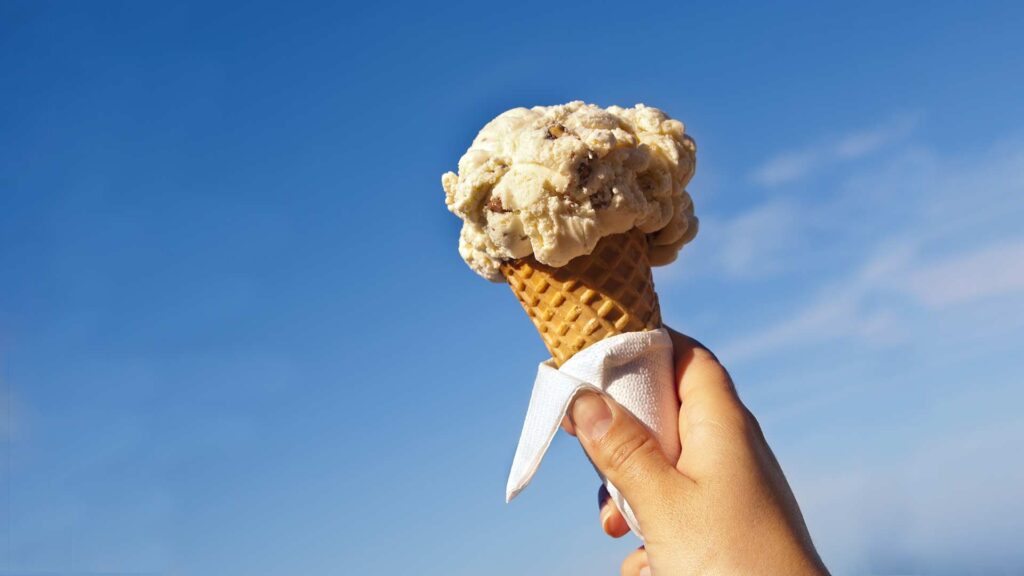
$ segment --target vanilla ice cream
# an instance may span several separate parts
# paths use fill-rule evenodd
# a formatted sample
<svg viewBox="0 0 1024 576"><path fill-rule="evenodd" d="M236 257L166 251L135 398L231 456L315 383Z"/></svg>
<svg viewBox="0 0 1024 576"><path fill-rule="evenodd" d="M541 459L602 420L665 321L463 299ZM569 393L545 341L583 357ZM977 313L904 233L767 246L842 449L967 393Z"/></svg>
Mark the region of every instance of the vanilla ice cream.
<svg viewBox="0 0 1024 576"><path fill-rule="evenodd" d="M560 268L575 257L590 253L601 238L638 228L648 235L652 265L664 265L674 260L680 248L695 236L698 226L691 199L685 188L695 170L695 143L684 132L684 125L659 110L641 105L626 109L614 106L605 109L578 101L556 106L511 109L485 125L458 163L458 174L449 171L441 177L448 208L464 221L460 237L459 253L474 271L492 281L504 281L499 268L503 261L533 255L539 262Z"/></svg>

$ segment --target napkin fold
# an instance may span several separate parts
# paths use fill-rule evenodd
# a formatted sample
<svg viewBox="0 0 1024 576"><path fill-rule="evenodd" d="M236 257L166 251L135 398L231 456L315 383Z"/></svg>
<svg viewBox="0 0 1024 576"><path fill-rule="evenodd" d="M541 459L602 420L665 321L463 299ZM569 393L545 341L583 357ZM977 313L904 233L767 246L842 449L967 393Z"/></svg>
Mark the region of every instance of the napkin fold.
<svg viewBox="0 0 1024 576"><path fill-rule="evenodd" d="M680 455L678 432L678 397L675 388L671 340L667 330L663 328L652 331L625 333L605 339L575 354L558 369L551 358L539 365L528 409L506 488L506 501L509 502L525 489L535 474L552 440L576 395L587 389L605 392L634 414L654 433L668 457L673 461ZM643 537L631 508L619 491L598 472L613 500L634 533Z"/></svg>

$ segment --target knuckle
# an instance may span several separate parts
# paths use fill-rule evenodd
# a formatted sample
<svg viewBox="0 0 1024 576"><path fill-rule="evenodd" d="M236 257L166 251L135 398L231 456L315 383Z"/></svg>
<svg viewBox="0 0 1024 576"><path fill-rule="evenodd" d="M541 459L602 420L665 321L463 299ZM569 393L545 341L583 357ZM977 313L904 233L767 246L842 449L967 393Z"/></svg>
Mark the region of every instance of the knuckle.
<svg viewBox="0 0 1024 576"><path fill-rule="evenodd" d="M715 354L706 348L695 348L692 353L690 365L704 371L709 375L726 383L729 387L733 387L733 382L731 376L728 371Z"/></svg>
<svg viewBox="0 0 1024 576"><path fill-rule="evenodd" d="M740 404L734 406L730 406L726 409L722 411L721 417L724 423L731 429L739 433L746 434L750 432L752 424L752 420L748 409Z"/></svg>
<svg viewBox="0 0 1024 576"><path fill-rule="evenodd" d="M765 442L765 438L763 430L759 422L753 413L744 406L743 413L744 411L743 426L743 430L744 434L753 439Z"/></svg>
<svg viewBox="0 0 1024 576"><path fill-rule="evenodd" d="M607 450L606 465L610 472L624 472L648 455L659 449L657 442L651 435L637 433L617 442Z"/></svg>
<svg viewBox="0 0 1024 576"><path fill-rule="evenodd" d="M747 417L746 410L738 410L723 421L723 423L732 433L733 437L740 441L747 442L756 437L756 425L751 419Z"/></svg>
<svg viewBox="0 0 1024 576"><path fill-rule="evenodd" d="M720 367L720 363L718 359L711 351L706 348L701 346L693 347L692 353L693 355L692 361L697 363L714 365Z"/></svg>
<svg viewBox="0 0 1024 576"><path fill-rule="evenodd" d="M744 433L749 426L746 408L738 404L718 402L714 403L708 400L707 404L708 408L700 411L700 415L695 421L693 425L702 424L710 425L725 433Z"/></svg>

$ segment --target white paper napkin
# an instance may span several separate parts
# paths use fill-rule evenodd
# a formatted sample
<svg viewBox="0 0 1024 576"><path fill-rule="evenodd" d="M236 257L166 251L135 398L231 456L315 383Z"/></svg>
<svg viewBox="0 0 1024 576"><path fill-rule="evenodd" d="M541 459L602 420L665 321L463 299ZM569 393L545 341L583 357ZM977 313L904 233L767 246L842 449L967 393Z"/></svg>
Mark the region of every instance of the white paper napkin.
<svg viewBox="0 0 1024 576"><path fill-rule="evenodd" d="M605 392L634 414L652 430L669 458L674 462L680 452L678 433L678 397L675 389L671 339L665 328L653 331L625 333L601 341L577 353L558 369L550 359L540 364L519 442L506 488L506 500L511 501L526 487L536 472L573 399L580 391L588 388ZM616 488L601 476L609 493L635 534L642 538L636 518L628 504Z"/></svg>

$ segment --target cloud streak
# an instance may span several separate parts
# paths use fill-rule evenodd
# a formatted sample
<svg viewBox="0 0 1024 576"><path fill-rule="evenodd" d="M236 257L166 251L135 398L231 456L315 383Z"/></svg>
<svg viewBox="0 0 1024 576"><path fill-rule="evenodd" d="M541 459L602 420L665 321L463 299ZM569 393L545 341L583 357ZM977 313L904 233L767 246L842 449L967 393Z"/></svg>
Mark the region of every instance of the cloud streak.
<svg viewBox="0 0 1024 576"><path fill-rule="evenodd" d="M862 158L904 139L910 134L917 123L917 116L903 116L893 121L867 129L851 132L802 148L783 152L771 158L753 170L750 175L750 181L761 186L774 187L795 182L811 174L836 163Z"/></svg>
<svg viewBox="0 0 1024 576"><path fill-rule="evenodd" d="M731 218L718 218L711 216L704 218L702 226L701 248L702 266L708 273L741 279L761 277L779 272L785 267L786 254L799 239L804 215L795 203L781 199L769 201Z"/></svg>
<svg viewBox="0 0 1024 576"><path fill-rule="evenodd" d="M931 320L958 313L958 308L982 305L996 298L1007 298L1009 305L1024 308L1024 236L1019 235L1019 220L1024 214L1024 205L1011 199L1024 197L1024 170L1019 161L1024 155L1024 141L1012 146L997 145L979 155L972 163L932 157L922 162L919 154L898 155L887 165L871 167L872 180L858 175L834 188L837 192L817 206L803 206L786 214L788 234L785 256L794 266L812 261L816 250L809 229L823 230L834 239L845 234L846 258L858 263L847 272L826 280L783 318L734 338L722 348L723 357L742 362L767 354L830 340L855 339L876 343L897 342L914 335L905 332L921 324L910 320L916 314L926 314ZM751 227L736 226L734 232L748 238L730 240L743 248L732 264L739 268L773 251L757 244L768 224ZM758 222L769 212L759 207L732 222ZM875 230L850 224L871 219ZM723 250L715 258L729 262L729 250ZM850 140L849 148L861 150L867 145ZM874 184L868 193L864 180ZM955 172L955 176L943 177L946 171Z"/></svg>
<svg viewBox="0 0 1024 576"><path fill-rule="evenodd" d="M898 320L904 311L900 304L878 306L878 300L901 294L910 298L913 305L939 311L956 306L964 306L998 296L1016 297L1024 307L1024 237L987 245L975 251L955 255L926 264L918 263L919 251L907 245L880 245L877 254L869 258L858 271L846 278L822 289L810 303L792 313L789 318L736 339L722 347L722 356L732 361L746 361L768 353L805 344L847 338L862 339L876 344L902 341L906 336L896 327L910 323Z"/></svg>
<svg viewBox="0 0 1024 576"><path fill-rule="evenodd" d="M850 337L882 341L887 334L892 335L893 312L873 309L867 305L870 296L883 285L882 279L892 268L900 266L907 257L905 248L893 247L894 252L871 258L857 271L849 277L824 287L809 303L792 312L786 319L739 337L723 346L720 351L721 356L731 362L743 362L773 352L806 344Z"/></svg>
<svg viewBox="0 0 1024 576"><path fill-rule="evenodd" d="M1016 238L1003 242L999 242L965 254L959 254L907 272L900 282L900 287L923 305L938 309L964 304L983 299L1024 292L1024 238Z"/></svg>

